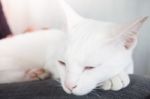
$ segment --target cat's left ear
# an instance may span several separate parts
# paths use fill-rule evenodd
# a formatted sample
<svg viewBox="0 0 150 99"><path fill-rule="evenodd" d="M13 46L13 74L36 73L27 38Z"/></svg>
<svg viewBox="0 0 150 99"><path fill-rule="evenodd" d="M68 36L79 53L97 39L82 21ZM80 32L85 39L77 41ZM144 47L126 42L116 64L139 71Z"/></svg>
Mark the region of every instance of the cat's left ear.
<svg viewBox="0 0 150 99"><path fill-rule="evenodd" d="M133 22L132 22L129 24L125 26L124 25L123 32L122 30L120 37L121 35L121 41L122 39L125 48L127 49L131 49L135 47L137 40L138 32L140 28L141 28L143 24L148 18L147 16L145 17L143 17L139 18Z"/></svg>
<svg viewBox="0 0 150 99"><path fill-rule="evenodd" d="M58 0L60 4L63 9L66 16L67 26L68 30L72 29L74 26L84 20L86 19L84 18L77 13L66 1L67 0Z"/></svg>

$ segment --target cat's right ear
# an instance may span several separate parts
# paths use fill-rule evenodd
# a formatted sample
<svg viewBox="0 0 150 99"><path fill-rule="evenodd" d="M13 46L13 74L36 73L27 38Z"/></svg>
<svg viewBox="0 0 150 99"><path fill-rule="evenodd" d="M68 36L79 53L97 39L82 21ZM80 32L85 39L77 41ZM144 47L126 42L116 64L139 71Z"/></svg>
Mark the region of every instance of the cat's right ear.
<svg viewBox="0 0 150 99"><path fill-rule="evenodd" d="M127 49L131 49L135 47L137 41L138 33L140 29L145 22L148 18L148 16L139 18L136 20L123 27L119 36L120 39L121 37L121 43L122 41L124 45L123 46Z"/></svg>
<svg viewBox="0 0 150 99"><path fill-rule="evenodd" d="M85 19L77 13L65 0L58 0L60 4L63 9L66 16L67 25L68 29L70 29L83 20Z"/></svg>

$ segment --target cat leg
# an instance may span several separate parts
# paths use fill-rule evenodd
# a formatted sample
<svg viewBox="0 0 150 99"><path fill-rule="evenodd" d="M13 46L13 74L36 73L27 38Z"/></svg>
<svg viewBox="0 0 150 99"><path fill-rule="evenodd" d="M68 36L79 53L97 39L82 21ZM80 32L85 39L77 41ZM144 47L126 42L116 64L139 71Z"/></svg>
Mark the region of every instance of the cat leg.
<svg viewBox="0 0 150 99"><path fill-rule="evenodd" d="M47 71L41 68L33 68L29 69L17 69L3 70L4 71L0 70L0 83L7 83L22 82L27 81L40 80L45 79L49 77L51 77L50 73Z"/></svg>
<svg viewBox="0 0 150 99"><path fill-rule="evenodd" d="M117 91L128 86L130 82L130 79L128 73L124 72L121 72L121 73L104 82L100 87L105 90L112 90Z"/></svg>
<svg viewBox="0 0 150 99"><path fill-rule="evenodd" d="M18 61L20 59L13 57L15 58L7 57L1 57L0 60L0 83L9 83L16 82L29 81L43 79L47 78L51 76L50 72L47 71L43 69L38 66L34 66L36 65L25 61L22 62Z"/></svg>
<svg viewBox="0 0 150 99"><path fill-rule="evenodd" d="M33 80L40 80L48 78L52 78L50 77L52 76L50 72L42 68L31 68L33 69L28 69L25 74L28 79Z"/></svg>
<svg viewBox="0 0 150 99"><path fill-rule="evenodd" d="M18 82L29 81L29 79L26 79L25 76L25 70L23 69L11 69L9 70L0 70L0 83L11 83Z"/></svg>
<svg viewBox="0 0 150 99"><path fill-rule="evenodd" d="M100 85L99 84L100 88L101 88L105 90L112 90L116 91L126 87L129 85L130 81L129 74L133 74L133 62L131 61L127 67L119 74L104 82Z"/></svg>

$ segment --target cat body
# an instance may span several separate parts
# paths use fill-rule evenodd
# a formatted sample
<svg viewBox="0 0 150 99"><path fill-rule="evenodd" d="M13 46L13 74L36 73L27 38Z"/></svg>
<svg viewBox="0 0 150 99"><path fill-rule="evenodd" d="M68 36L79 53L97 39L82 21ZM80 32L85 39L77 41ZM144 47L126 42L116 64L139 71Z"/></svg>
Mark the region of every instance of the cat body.
<svg viewBox="0 0 150 99"><path fill-rule="evenodd" d="M107 90L119 90L126 87L130 81L128 74L133 73L133 65L132 54L133 50L136 45L137 41L137 32L148 17L142 17L133 22L126 24L121 25L113 23L104 22L98 21L91 19L85 18L77 14L67 3L62 0L59 1L66 15L67 22L68 28L67 26L67 31L63 32L50 30L49 32L41 31L37 33L27 34L18 36L11 38L5 39L0 41L0 70L8 70L9 75L10 69L21 68L20 72L22 69L25 70L24 68L38 67L42 67L46 69L53 74L55 79L59 78L62 86L65 92L69 94L79 95L83 95L87 94L97 87ZM9 79L5 76L6 79L1 81L0 82L12 82L19 80L14 78L9 81ZM19 71L17 70L14 72L14 75ZM7 76L13 78L12 76Z"/></svg>
<svg viewBox="0 0 150 99"><path fill-rule="evenodd" d="M26 70L34 68L42 68L50 70L49 72L53 73L55 77L58 77L56 70L56 68L53 61L55 59L55 55L57 50L60 45L59 43L61 40L63 32L62 32L58 30L43 30L35 32L19 35L12 37L0 40L0 72L1 76L0 83L17 82L22 81L26 81L30 80L25 78L25 74ZM47 66L48 64L48 68Z"/></svg>

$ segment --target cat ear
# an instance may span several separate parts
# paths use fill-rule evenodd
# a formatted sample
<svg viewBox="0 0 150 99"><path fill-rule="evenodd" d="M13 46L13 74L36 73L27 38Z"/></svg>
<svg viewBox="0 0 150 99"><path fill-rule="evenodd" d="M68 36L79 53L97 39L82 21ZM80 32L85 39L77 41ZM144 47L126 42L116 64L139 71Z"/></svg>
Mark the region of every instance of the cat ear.
<svg viewBox="0 0 150 99"><path fill-rule="evenodd" d="M139 29L141 28L143 24L148 18L149 17L143 17L139 18L133 22L132 22L129 24L125 26L124 26L122 30L124 31L120 33L122 34L119 36L121 36L121 40L123 41L124 46L126 49L130 49L135 47L137 41L137 37Z"/></svg>
<svg viewBox="0 0 150 99"><path fill-rule="evenodd" d="M59 0L60 4L62 7L66 16L67 24L68 29L70 29L83 20L84 18L79 15L68 3L63 0Z"/></svg>

